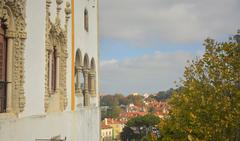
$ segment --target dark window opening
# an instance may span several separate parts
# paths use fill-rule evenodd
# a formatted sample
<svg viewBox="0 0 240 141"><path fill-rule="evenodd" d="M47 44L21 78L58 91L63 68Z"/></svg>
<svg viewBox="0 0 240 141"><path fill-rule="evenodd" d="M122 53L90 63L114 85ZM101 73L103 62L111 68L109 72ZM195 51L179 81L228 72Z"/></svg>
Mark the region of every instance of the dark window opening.
<svg viewBox="0 0 240 141"><path fill-rule="evenodd" d="M0 113L6 112L7 98L7 89L6 91L7 85L7 41L5 31L6 33L6 26L3 25L5 24L0 23Z"/></svg>
<svg viewBox="0 0 240 141"><path fill-rule="evenodd" d="M84 13L84 27L85 31L87 31L88 33L89 29L89 21L88 12L85 8Z"/></svg>
<svg viewBox="0 0 240 141"><path fill-rule="evenodd" d="M56 81L57 73L56 75L57 71L57 52L55 46L53 51L52 58L52 65L51 76L52 74L51 85L52 91L56 91Z"/></svg>

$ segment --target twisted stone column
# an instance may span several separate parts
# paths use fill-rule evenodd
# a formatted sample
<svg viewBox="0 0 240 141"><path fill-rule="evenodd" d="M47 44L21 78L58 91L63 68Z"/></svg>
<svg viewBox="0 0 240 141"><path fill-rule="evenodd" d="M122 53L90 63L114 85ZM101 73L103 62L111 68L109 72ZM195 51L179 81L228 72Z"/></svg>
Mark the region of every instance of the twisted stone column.
<svg viewBox="0 0 240 141"><path fill-rule="evenodd" d="M81 67L76 67L76 95L81 96L82 96L81 82Z"/></svg>
<svg viewBox="0 0 240 141"><path fill-rule="evenodd" d="M12 102L12 76L13 74L12 73L13 69L12 71L13 65L13 46L14 46L13 42L14 34L10 34L14 32L8 31L7 32L7 39L8 37L7 43L8 47L7 45L7 81L11 83L8 83L7 86L7 103L6 110L8 113L12 112L12 105L13 107Z"/></svg>
<svg viewBox="0 0 240 141"><path fill-rule="evenodd" d="M90 84L89 91L91 96L96 96L96 73L93 71L92 70L89 74L89 84L90 82L89 86Z"/></svg>
<svg viewBox="0 0 240 141"><path fill-rule="evenodd" d="M90 99L88 89L88 75L89 71L86 69L83 70L84 80L84 106L89 106L90 104Z"/></svg>

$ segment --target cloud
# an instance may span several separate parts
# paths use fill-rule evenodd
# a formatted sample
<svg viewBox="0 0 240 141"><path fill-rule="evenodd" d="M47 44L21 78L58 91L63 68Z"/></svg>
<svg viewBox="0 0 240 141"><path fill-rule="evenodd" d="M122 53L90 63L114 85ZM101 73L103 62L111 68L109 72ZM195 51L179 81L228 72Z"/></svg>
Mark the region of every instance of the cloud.
<svg viewBox="0 0 240 141"><path fill-rule="evenodd" d="M110 60L102 61L100 65L101 80L100 85L101 83L101 93L111 93L122 92L126 94L137 91L138 92L157 92L175 86L173 82L179 79L183 74L185 64L187 60L193 59L194 55L186 52L179 52L169 53L155 52L154 54L146 55L129 59L121 60L123 61L118 61L114 59Z"/></svg>
<svg viewBox="0 0 240 141"><path fill-rule="evenodd" d="M100 0L100 35L102 43L112 41L116 43L111 45L114 47L121 47L114 44L119 43L128 43L132 46L136 47L136 52L140 52L139 46L148 47L143 49L152 49L160 51L167 50L168 53L159 52L143 55L139 57L134 57L123 60L119 60L119 51L114 60L113 59L102 61L100 69L101 71L101 92L108 93L123 92L127 94L135 91L144 93L145 92L155 92L168 89L175 86L173 82L183 75L184 68L187 60L191 60L194 56L203 54L203 49L194 45L200 45L205 38L209 37L221 40L230 34L236 33L236 30L240 28L240 7L239 9L240 1L238 0ZM127 55L127 51L121 58L132 57ZM179 50L184 50L186 51L179 52ZM105 55L110 56L106 52ZM111 56L110 58L115 58ZM162 49L166 48L170 49Z"/></svg>
<svg viewBox="0 0 240 141"><path fill-rule="evenodd" d="M101 37L119 40L126 40L141 44L147 44L160 41L181 43L201 41L210 36L214 38L218 38L222 35L235 33L236 29L240 27L240 8L239 10L240 0L184 0L178 1L180 0L102 0L100 3L100 29Z"/></svg>

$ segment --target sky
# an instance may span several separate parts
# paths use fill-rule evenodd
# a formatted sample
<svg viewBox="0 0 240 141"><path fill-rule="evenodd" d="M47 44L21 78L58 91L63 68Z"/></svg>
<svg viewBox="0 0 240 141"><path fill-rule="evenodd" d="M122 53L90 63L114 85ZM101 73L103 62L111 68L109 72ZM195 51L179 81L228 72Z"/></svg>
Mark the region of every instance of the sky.
<svg viewBox="0 0 240 141"><path fill-rule="evenodd" d="M204 53L203 41L209 37L221 41L228 39L228 37L236 33L237 29L240 29L240 0L100 0L99 18L100 24L100 92L103 94L111 94L118 93L129 94L134 92L145 93L154 93L176 87L174 81L178 81L183 76L184 68L187 64L187 60L191 60Z"/></svg>

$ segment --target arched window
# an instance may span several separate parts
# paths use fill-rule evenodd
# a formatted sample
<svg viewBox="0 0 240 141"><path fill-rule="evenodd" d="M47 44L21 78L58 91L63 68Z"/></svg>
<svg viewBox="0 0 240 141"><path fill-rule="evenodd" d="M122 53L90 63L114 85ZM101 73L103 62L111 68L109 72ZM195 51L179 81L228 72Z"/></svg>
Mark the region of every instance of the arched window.
<svg viewBox="0 0 240 141"><path fill-rule="evenodd" d="M91 60L91 70L94 71L95 71L95 61L93 57Z"/></svg>
<svg viewBox="0 0 240 141"><path fill-rule="evenodd" d="M85 31L87 31L88 33L89 29L89 21L88 12L85 8L84 13L84 27Z"/></svg>
<svg viewBox="0 0 240 141"><path fill-rule="evenodd" d="M6 75L7 71L7 42L5 32L6 28L5 28L4 24L0 23L0 113L6 112L6 108L7 98L6 90L7 78L6 79L7 73Z"/></svg>
<svg viewBox="0 0 240 141"><path fill-rule="evenodd" d="M88 54L85 54L84 59L84 68L87 69L89 68L89 59Z"/></svg>

